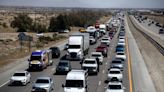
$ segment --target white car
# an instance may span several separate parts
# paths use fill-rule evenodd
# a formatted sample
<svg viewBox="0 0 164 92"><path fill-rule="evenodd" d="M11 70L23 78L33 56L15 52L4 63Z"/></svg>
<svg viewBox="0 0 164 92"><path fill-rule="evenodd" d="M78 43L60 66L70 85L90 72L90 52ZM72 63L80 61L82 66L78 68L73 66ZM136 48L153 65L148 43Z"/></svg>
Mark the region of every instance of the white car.
<svg viewBox="0 0 164 92"><path fill-rule="evenodd" d="M124 88L121 82L109 82L106 88L107 88L105 92L124 92L125 88L125 86Z"/></svg>
<svg viewBox="0 0 164 92"><path fill-rule="evenodd" d="M18 71L14 73L10 80L10 82L11 84L16 83L22 83L20 84L25 85L30 82L31 76L29 72L27 71Z"/></svg>
<svg viewBox="0 0 164 92"><path fill-rule="evenodd" d="M110 44L110 38L102 38L101 40L101 44L106 44L108 47Z"/></svg>
<svg viewBox="0 0 164 92"><path fill-rule="evenodd" d="M92 52L91 55L91 57L93 57L97 58L98 56L100 64L103 64L103 57L104 57L101 52Z"/></svg>
<svg viewBox="0 0 164 92"><path fill-rule="evenodd" d="M123 59L125 61L126 60L126 56L124 52L117 52L116 57L117 58Z"/></svg>
<svg viewBox="0 0 164 92"><path fill-rule="evenodd" d="M108 73L108 75L107 80L110 81L118 81L122 82L123 76L123 75L120 69L116 68L111 68Z"/></svg>
<svg viewBox="0 0 164 92"><path fill-rule="evenodd" d="M87 70L88 70L88 73L96 73L97 74L99 70L99 67L95 58L87 58L83 61L82 65L82 69Z"/></svg>
<svg viewBox="0 0 164 92"><path fill-rule="evenodd" d="M125 39L119 39L118 44L119 45L124 45L125 47Z"/></svg>
<svg viewBox="0 0 164 92"><path fill-rule="evenodd" d="M91 44L95 44L96 43L96 39L92 36L89 37L90 43Z"/></svg>

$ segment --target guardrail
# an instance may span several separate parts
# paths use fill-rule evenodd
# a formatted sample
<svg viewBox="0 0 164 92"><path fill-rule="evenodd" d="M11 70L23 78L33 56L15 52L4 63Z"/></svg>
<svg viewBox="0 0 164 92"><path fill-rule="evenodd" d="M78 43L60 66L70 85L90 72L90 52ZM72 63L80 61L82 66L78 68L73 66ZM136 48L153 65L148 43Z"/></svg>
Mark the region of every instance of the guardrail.
<svg viewBox="0 0 164 92"><path fill-rule="evenodd" d="M160 53L164 56L164 47L161 45L147 34L144 32L140 30L142 29L140 29L134 24L129 16L128 17L131 23L134 27L136 29L148 40L157 48Z"/></svg>

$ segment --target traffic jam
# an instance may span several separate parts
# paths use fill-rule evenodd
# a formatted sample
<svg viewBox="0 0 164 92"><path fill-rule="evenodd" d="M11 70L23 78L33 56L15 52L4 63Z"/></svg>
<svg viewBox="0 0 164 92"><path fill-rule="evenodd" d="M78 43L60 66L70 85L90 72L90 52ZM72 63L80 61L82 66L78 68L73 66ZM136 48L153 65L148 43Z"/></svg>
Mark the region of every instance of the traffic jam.
<svg viewBox="0 0 164 92"><path fill-rule="evenodd" d="M94 26L90 26L85 29L79 29L79 32L74 33L70 35L69 34L68 42L64 45L64 49L61 51L60 49L60 48L56 46L54 47L50 47L49 49L45 50L37 50L32 52L28 60L28 69L24 71L16 71L11 77L9 85L18 85L20 84L25 86L29 84L31 81L32 85L31 92L49 92L53 91L57 92L58 89L54 89L54 85L58 85L59 84L55 84L55 82L52 77L46 76L38 76L33 82L31 79L32 76L31 72L42 72L43 70L48 68L48 66L54 66L54 63L56 59L60 61L56 64L55 71L53 72L53 76L57 76L56 74L64 76L65 75L66 75L65 82L60 86L63 88L64 92L91 92L88 90L91 84L88 83L88 76L98 76L98 75L100 71L101 66L108 62L110 63L106 70L107 72L106 80L104 80L106 84L106 86L104 86L105 92L125 92L125 87L123 84L123 80L124 74L123 74L125 63L126 61L127 63L126 47L127 43L126 44L125 28L124 19L124 15L118 13L117 15L112 17L107 23L103 24L101 24L97 22ZM108 60L109 54L109 52L113 52L108 48L112 46L111 42L115 37L116 39L116 45L114 48L114 57L112 57L112 60ZM74 69L72 64L71 63L71 62L75 62L77 61L80 67L78 69ZM65 52L65 55L60 58L62 54L61 52L63 51ZM90 49L95 45L97 47L92 50ZM96 92L96 88L95 91Z"/></svg>

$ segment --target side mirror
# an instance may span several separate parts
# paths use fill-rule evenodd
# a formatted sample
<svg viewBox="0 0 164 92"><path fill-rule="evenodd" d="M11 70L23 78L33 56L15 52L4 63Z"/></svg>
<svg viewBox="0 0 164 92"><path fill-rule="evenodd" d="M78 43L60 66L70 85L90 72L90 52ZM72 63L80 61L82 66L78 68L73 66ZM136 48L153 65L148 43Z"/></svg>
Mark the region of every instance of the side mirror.
<svg viewBox="0 0 164 92"><path fill-rule="evenodd" d="M45 61L45 59L42 60Z"/></svg>
<svg viewBox="0 0 164 92"><path fill-rule="evenodd" d="M79 63L82 64L82 61Z"/></svg>
<svg viewBox="0 0 164 92"><path fill-rule="evenodd" d="M64 89L65 86L62 82L62 86Z"/></svg>
<svg viewBox="0 0 164 92"><path fill-rule="evenodd" d="M31 59L28 59L28 63L30 60Z"/></svg>

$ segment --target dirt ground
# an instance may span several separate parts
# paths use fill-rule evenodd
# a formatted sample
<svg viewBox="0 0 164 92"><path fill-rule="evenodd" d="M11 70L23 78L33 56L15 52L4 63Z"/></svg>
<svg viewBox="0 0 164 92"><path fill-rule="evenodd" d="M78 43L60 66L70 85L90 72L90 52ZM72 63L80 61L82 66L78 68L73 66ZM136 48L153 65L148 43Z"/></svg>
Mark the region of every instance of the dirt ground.
<svg viewBox="0 0 164 92"><path fill-rule="evenodd" d="M148 16L148 18L152 19L162 24L164 24L164 14L163 16L155 15L146 15L144 16Z"/></svg>
<svg viewBox="0 0 164 92"><path fill-rule="evenodd" d="M18 41L18 33L14 30L17 30L10 27L10 23L13 19L16 14L6 13L0 13L0 53L0 67L8 64L13 62L18 59L22 57L24 57L28 55L37 48L35 47L31 48L30 52L28 46L29 42L25 42L26 44L21 50L20 45L20 41ZM45 24L43 25L48 25L51 17L56 17L57 15L58 14L29 14L30 17L34 20L34 19L38 22ZM68 34L66 33L62 33L61 35L68 37L69 34L71 33L79 30L81 28L79 27L71 27L71 32ZM99 22L102 23L104 23L109 20L111 16L105 17L100 18ZM33 37L34 41L33 43L35 43L36 40L37 42L37 38L36 33L26 33L28 32L24 33ZM55 42L50 42L43 47L49 46L58 42L60 42L65 39L62 39ZM52 38L53 33L44 33L45 36L51 36ZM5 27L3 26L4 24L6 25Z"/></svg>
<svg viewBox="0 0 164 92"><path fill-rule="evenodd" d="M131 29L131 31L136 41L140 51L143 57L149 72L149 74L150 74L154 84L157 91L158 92L163 92L164 88L163 86L164 84L164 64L163 59L164 61L164 56L158 51L154 45L152 45L152 43L147 40L144 36L135 29L131 23L128 23L131 25L129 25Z"/></svg>

